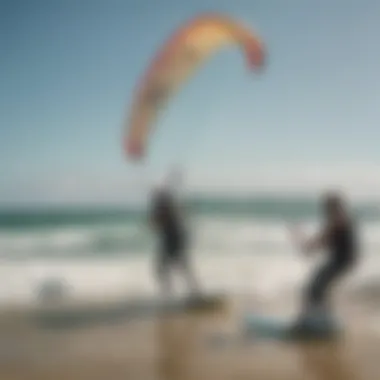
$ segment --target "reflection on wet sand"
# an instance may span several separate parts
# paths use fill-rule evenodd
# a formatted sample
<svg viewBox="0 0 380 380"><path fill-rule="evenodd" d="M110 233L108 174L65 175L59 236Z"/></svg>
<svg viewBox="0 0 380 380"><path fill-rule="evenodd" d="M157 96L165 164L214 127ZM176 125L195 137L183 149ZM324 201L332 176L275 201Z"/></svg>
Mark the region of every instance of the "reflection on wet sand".
<svg viewBox="0 0 380 380"><path fill-rule="evenodd" d="M0 325L1 348L0 357L0 380L12 380L88 380L118 379L135 380L139 379L156 380L294 380L378 380L380 367L379 358L380 337L370 330L368 324L353 324L344 341L312 343L307 344L286 342L253 340L247 344L233 343L226 348L209 344L210 338L217 330L221 334L239 324L239 316L232 312L227 315L224 311L211 317L210 313L194 313L134 322L63 331L48 331L20 325L15 321Z"/></svg>
<svg viewBox="0 0 380 380"><path fill-rule="evenodd" d="M347 347L343 340L328 343L324 342L318 343L312 343L299 346L298 353L301 360L301 367L303 372L305 372L305 378L311 378L317 380L333 379L336 380L358 380L359 378L354 372L354 366L351 359L349 357Z"/></svg>
<svg viewBox="0 0 380 380"><path fill-rule="evenodd" d="M196 352L196 344L197 330L199 323L196 317L189 317L176 320L163 319L157 322L156 337L157 359L157 374L159 379L166 380L176 380L178 379L185 380L191 377L193 360Z"/></svg>

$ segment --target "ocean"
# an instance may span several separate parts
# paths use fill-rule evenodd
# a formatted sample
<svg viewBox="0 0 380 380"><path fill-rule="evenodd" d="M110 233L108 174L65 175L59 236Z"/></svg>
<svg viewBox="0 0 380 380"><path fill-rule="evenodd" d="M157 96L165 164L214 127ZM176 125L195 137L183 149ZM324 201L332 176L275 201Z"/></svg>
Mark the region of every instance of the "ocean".
<svg viewBox="0 0 380 380"><path fill-rule="evenodd" d="M119 291L134 296L157 292L154 269L155 238L147 226L144 210L129 209L122 207L88 207L48 208L23 208L0 210L0 303L29 303L37 300L40 288L50 281L59 281L65 283L71 297L106 297ZM201 284L206 290L236 293L254 293L262 297L272 297L282 292L300 289L315 259L306 259L293 247L289 238L287 227L295 223L303 225L306 231L312 232L317 228L320 217L315 199L290 199L278 197L232 198L205 197L188 200L185 206L187 211L192 240L191 250L194 268ZM351 286L357 286L377 276L380 268L380 210L377 205L369 203L355 204L353 211L359 224L363 256L361 268L353 278Z"/></svg>

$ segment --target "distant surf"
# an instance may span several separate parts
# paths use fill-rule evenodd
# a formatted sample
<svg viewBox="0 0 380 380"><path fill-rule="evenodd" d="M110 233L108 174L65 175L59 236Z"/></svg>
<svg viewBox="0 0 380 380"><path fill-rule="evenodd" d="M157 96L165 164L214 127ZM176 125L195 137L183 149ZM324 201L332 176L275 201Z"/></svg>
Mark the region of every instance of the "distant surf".
<svg viewBox="0 0 380 380"><path fill-rule="evenodd" d="M0 289L0 302L29 302L36 299L36 291L44 281L51 279L62 279L67 281L74 297L107 296L110 292L121 291L131 295L150 294L156 290L152 261L155 249L155 241L146 223L146 210L129 210L112 208L92 209L64 209L4 210L0 212L0 276L3 285ZM193 238L192 251L196 268L204 286L212 291L226 290L237 293L252 292L262 297L271 297L286 291L293 291L301 286L309 268L309 261L301 258L291 245L286 227L291 223L302 223L310 232L316 228L319 217L315 200L291 200L278 198L222 199L203 199L189 201L190 218L189 225ZM376 214L376 209L369 204L356 206L355 212L361 224L363 250L365 259L363 266L355 278L356 283L363 283L375 275L380 263L380 216Z"/></svg>

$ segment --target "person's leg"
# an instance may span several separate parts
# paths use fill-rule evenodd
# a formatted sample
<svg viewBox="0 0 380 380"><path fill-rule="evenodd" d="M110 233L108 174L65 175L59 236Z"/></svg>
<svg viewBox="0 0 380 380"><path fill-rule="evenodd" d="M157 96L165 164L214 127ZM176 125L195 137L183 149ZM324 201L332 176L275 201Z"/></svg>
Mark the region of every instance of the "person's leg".
<svg viewBox="0 0 380 380"><path fill-rule="evenodd" d="M199 285L193 268L189 259L186 254L187 253L182 253L181 259L180 260L180 264L183 275L186 282L188 286L189 290L192 294L199 294Z"/></svg>
<svg viewBox="0 0 380 380"><path fill-rule="evenodd" d="M166 247L162 247L159 251L157 256L156 269L156 274L159 285L161 292L165 297L170 295L172 292L172 285L170 275L170 253Z"/></svg>
<svg viewBox="0 0 380 380"><path fill-rule="evenodd" d="M348 273L351 267L350 263L341 262L337 261L328 263L321 267L316 273L307 290L304 305L304 311L307 313L312 313L319 312L328 314L331 313L330 296L331 292L337 281L343 277L347 273Z"/></svg>
<svg viewBox="0 0 380 380"><path fill-rule="evenodd" d="M192 266L190 259L188 255L188 247L185 240L180 242L176 247L175 254L176 261L178 266L182 273L184 280L185 280L189 290L193 294L199 294L199 285Z"/></svg>
<svg viewBox="0 0 380 380"><path fill-rule="evenodd" d="M330 309L328 302L329 301L328 297L330 293L331 286L337 278L341 271L340 267L332 263L328 263L317 270L312 278L312 279L307 287L305 292L302 310L301 314L301 318L305 318L316 313L329 313Z"/></svg>

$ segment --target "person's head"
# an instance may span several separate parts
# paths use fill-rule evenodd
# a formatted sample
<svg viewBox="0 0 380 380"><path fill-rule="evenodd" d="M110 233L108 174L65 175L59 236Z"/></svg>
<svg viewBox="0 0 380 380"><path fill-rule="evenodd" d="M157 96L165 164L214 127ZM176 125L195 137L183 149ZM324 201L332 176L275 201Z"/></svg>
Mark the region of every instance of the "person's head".
<svg viewBox="0 0 380 380"><path fill-rule="evenodd" d="M336 192L329 192L325 194L324 195L322 201L322 206L324 213L327 218L331 218L336 217L345 213L346 211L346 207L345 202L342 195Z"/></svg>
<svg viewBox="0 0 380 380"><path fill-rule="evenodd" d="M166 187L162 186L158 186L154 188L152 196L153 204L157 206L162 209L166 209L170 208L172 203L172 199L171 192Z"/></svg>

